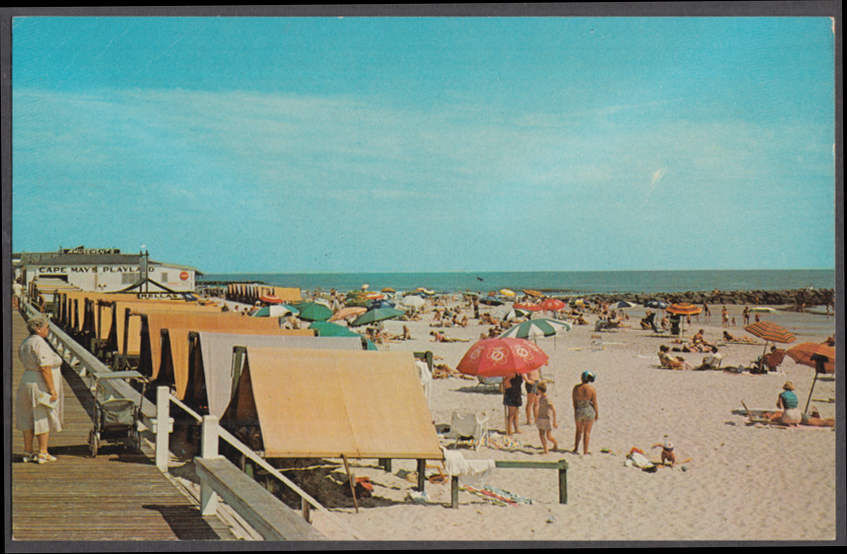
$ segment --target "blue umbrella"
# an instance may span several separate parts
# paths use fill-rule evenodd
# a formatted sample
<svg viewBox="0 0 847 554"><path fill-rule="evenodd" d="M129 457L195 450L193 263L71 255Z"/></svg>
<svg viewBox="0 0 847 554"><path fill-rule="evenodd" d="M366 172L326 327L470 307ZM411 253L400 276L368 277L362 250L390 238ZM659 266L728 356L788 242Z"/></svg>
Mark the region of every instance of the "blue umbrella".
<svg viewBox="0 0 847 554"><path fill-rule="evenodd" d="M636 306L636 304L623 300L621 300L609 306L609 309L624 309L631 308Z"/></svg>

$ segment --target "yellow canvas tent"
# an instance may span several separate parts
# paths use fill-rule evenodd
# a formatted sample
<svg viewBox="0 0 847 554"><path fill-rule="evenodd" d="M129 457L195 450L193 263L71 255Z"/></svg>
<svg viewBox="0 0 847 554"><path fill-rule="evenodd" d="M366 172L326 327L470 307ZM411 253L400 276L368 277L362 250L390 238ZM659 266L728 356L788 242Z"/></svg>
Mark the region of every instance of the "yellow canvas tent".
<svg viewBox="0 0 847 554"><path fill-rule="evenodd" d="M145 372L152 379L158 379L162 360L162 329L168 329L171 352L168 359L179 360L180 367L179 371L174 371L174 377L185 378L182 388L184 392L187 381L187 370L183 371L183 361L187 364L188 352L188 331L213 331L229 333L284 335L293 336L314 336L314 331L309 329L293 330L279 328L278 321L272 318L256 318L236 315L231 313L218 313L212 314L177 312L147 311L144 317L139 336L139 351Z"/></svg>
<svg viewBox="0 0 847 554"><path fill-rule="evenodd" d="M216 306L204 305L175 301L142 301L131 302L121 301L114 302L110 308L101 309L100 338L105 334L105 339L111 348L124 354L132 356L139 354L140 347L141 323L139 317L130 317L127 323L126 316L126 309L130 309L130 313L138 314L151 312L190 313L213 315L223 315L231 317L241 317L234 314L221 312ZM125 349L124 342L125 334L127 338Z"/></svg>
<svg viewBox="0 0 847 554"><path fill-rule="evenodd" d="M209 414L219 417L223 415L231 399L234 386L233 381L241 374L241 365L234 367L233 351L236 346L251 347L299 348L337 350L363 350L362 340L355 337L317 337L303 333L310 330L297 330L295 335L290 331L282 330L285 334L259 334L246 330L242 333L199 331L192 333L185 329L168 329L163 339L162 352L162 367L160 374L173 375L178 398L195 406L206 406Z"/></svg>
<svg viewBox="0 0 847 554"><path fill-rule="evenodd" d="M247 360L239 382L236 396L225 417L243 421L258 420L266 458L349 457L353 458L444 459L411 352L308 350L281 348L247 348Z"/></svg>

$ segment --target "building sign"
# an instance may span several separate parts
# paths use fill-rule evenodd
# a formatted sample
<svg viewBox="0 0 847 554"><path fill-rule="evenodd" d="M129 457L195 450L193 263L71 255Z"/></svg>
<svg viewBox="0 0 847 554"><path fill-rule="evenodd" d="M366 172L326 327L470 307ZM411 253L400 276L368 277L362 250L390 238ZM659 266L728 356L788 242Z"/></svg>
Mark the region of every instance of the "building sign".
<svg viewBox="0 0 847 554"><path fill-rule="evenodd" d="M189 278L189 273L186 271L182 271L180 274L180 279L184 281L188 280Z"/></svg>
<svg viewBox="0 0 847 554"><path fill-rule="evenodd" d="M82 246L71 249L63 249L61 252L64 254L120 254L120 249L111 248L107 249L87 249Z"/></svg>
<svg viewBox="0 0 847 554"><path fill-rule="evenodd" d="M45 266L38 268L38 272L44 274L49 274L60 273L62 274L71 273L139 273L139 266L103 266L99 268L96 266ZM155 267L148 267L148 274L155 271Z"/></svg>

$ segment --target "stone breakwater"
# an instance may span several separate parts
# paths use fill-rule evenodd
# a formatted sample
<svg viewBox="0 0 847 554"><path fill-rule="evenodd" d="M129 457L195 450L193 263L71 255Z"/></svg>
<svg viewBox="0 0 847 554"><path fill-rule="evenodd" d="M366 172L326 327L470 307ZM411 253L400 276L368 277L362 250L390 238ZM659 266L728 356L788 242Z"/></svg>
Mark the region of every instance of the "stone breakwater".
<svg viewBox="0 0 847 554"><path fill-rule="evenodd" d="M586 295L591 299L604 302L624 300L641 304L653 299L658 299L672 303L690 303L700 305L705 303L712 305L762 305L799 306L803 304L807 307L827 305L834 302L834 289L798 289L794 290L785 290L767 291L763 290L741 291L692 291L662 294L624 293L611 295L607 294L600 294Z"/></svg>

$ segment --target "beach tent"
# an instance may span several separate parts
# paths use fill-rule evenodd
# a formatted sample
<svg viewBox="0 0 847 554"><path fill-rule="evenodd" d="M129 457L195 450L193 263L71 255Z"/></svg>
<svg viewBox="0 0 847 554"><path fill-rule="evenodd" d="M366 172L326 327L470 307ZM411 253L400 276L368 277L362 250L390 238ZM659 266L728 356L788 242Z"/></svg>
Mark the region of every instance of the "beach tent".
<svg viewBox="0 0 847 554"><path fill-rule="evenodd" d="M299 330L281 329L275 319L261 318L253 318L226 313L209 314L149 311L141 315L142 322L139 340L139 370L153 381L159 377L162 359L162 329L173 330L174 334L170 334L171 344L176 348L187 347L187 331L216 331L220 332L282 335L315 337L314 331L305 329ZM176 330L184 330L185 338L175 339ZM174 359L183 360L182 353L176 354L172 352Z"/></svg>
<svg viewBox="0 0 847 554"><path fill-rule="evenodd" d="M222 420L257 421L260 427L266 458L337 458L343 456L354 458L441 460L443 455L411 352L389 352L248 348L245 363L233 401Z"/></svg>
<svg viewBox="0 0 847 554"><path fill-rule="evenodd" d="M240 333L224 333L203 331L191 332L186 329L167 329L167 340L162 349L163 363L162 373L171 375L176 386L177 398L208 406L208 413L221 418L229 404L235 384L240 376L243 363L235 364L233 358L233 347L242 346L247 348L258 347L338 350L362 350L361 338L345 337L318 338L314 336Z"/></svg>
<svg viewBox="0 0 847 554"><path fill-rule="evenodd" d="M103 306L101 301L99 312L100 322L100 334L98 338L105 339L108 350L121 352L125 355L136 356L140 351L140 345L141 323L138 317L126 317L127 308L133 314L137 314L153 312L190 313L204 314L212 316L223 315L234 318L243 316L223 313L217 306L193 304L185 302L165 301L142 301L129 302L121 301L112 302L112 306Z"/></svg>

